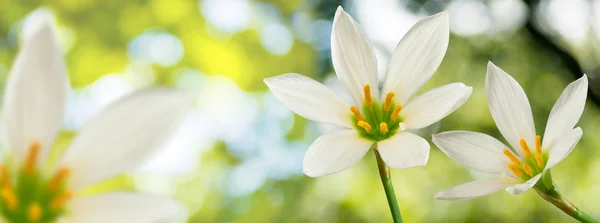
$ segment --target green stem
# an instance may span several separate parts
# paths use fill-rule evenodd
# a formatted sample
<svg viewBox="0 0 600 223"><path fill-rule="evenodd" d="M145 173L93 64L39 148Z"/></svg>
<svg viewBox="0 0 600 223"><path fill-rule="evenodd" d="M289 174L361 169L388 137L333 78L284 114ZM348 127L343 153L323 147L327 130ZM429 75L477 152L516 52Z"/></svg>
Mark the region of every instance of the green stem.
<svg viewBox="0 0 600 223"><path fill-rule="evenodd" d="M387 199L394 223L402 223L402 218L400 212L398 203L395 194L391 178L390 170L388 166L383 161L380 154L377 149L377 144L373 144L373 150L375 154L377 162L379 172L380 176Z"/></svg>
<svg viewBox="0 0 600 223"><path fill-rule="evenodd" d="M551 203L564 212L577 220L581 222L588 223L600 223L600 222L582 211L575 206L571 203L564 197L560 194L559 189L553 184L548 188L544 188L542 189L536 188L536 190L541 197L545 200Z"/></svg>

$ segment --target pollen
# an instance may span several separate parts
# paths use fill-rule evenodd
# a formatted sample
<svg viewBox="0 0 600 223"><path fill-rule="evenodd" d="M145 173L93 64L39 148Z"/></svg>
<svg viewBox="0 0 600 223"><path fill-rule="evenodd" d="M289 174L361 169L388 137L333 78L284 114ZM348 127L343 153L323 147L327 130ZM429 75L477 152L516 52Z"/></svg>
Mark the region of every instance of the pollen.
<svg viewBox="0 0 600 223"><path fill-rule="evenodd" d="M507 149L504 149L503 152L511 161L513 164L517 166L520 165L520 162L518 158Z"/></svg>
<svg viewBox="0 0 600 223"><path fill-rule="evenodd" d="M537 164L539 168L543 168L544 166L544 162L542 158L542 154L540 153L536 153L535 158Z"/></svg>
<svg viewBox="0 0 600 223"><path fill-rule="evenodd" d="M359 110L356 106L351 106L350 110L359 121L364 121L364 117L361 114Z"/></svg>
<svg viewBox="0 0 600 223"><path fill-rule="evenodd" d="M389 92L386 96L384 107L384 109L386 112L390 110L391 106L392 100L395 94L393 92Z"/></svg>
<svg viewBox="0 0 600 223"><path fill-rule="evenodd" d="M522 147L525 157L529 159L532 155L531 156L531 152L528 146L527 145L526 141L524 139L520 139L520 146Z"/></svg>
<svg viewBox="0 0 600 223"><path fill-rule="evenodd" d="M15 195L13 190L9 187L4 186L0 195L2 198L2 199L6 204L9 210L16 210L18 205L18 201Z"/></svg>
<svg viewBox="0 0 600 223"><path fill-rule="evenodd" d="M522 173L518 168L518 167L513 164L508 164L508 169L512 171L512 173L518 177L524 177L523 171Z"/></svg>
<svg viewBox="0 0 600 223"><path fill-rule="evenodd" d="M527 163L523 163L522 166L523 170L530 176L533 177L534 175L534 174L531 168Z"/></svg>
<svg viewBox="0 0 600 223"><path fill-rule="evenodd" d="M28 174L32 174L34 171L36 167L37 159L38 156L40 151L41 145L39 141L35 141L30 144L29 150L25 164L25 169L27 173Z"/></svg>
<svg viewBox="0 0 600 223"><path fill-rule="evenodd" d="M72 198L73 194L71 191L66 191L53 199L50 204L50 206L52 209L53 210L57 210L64 206L65 203Z"/></svg>
<svg viewBox="0 0 600 223"><path fill-rule="evenodd" d="M371 106L372 104L372 98L371 94L370 85L366 84L368 85L365 85L363 89L364 93L365 101L368 106Z"/></svg>
<svg viewBox="0 0 600 223"><path fill-rule="evenodd" d="M386 133L389 131L388 128L387 123L383 122L381 122L379 126L380 126L380 132L385 134Z"/></svg>
<svg viewBox="0 0 600 223"><path fill-rule="evenodd" d="M541 144L541 138L538 134L535 138L536 149L536 153L542 154L540 153L542 153Z"/></svg>
<svg viewBox="0 0 600 223"><path fill-rule="evenodd" d="M372 128L367 122L363 121L358 121L357 125L363 128L365 131L370 132Z"/></svg>
<svg viewBox="0 0 600 223"><path fill-rule="evenodd" d="M62 167L57 171L50 181L48 185L48 189L49 191L53 191L68 177L70 173L70 169L66 168L67 167Z"/></svg>
<svg viewBox="0 0 600 223"><path fill-rule="evenodd" d="M41 218L42 214L42 210L39 204L38 203L34 203L30 205L27 211L27 217L30 222L39 222L39 221Z"/></svg>
<svg viewBox="0 0 600 223"><path fill-rule="evenodd" d="M391 115L391 120L395 120L394 121L398 118L400 112L403 107L401 104L397 104L393 111Z"/></svg>
<svg viewBox="0 0 600 223"><path fill-rule="evenodd" d="M8 168L4 165L0 165L0 170L1 178L0 178L2 181L2 186L6 186L10 187L11 186L10 175Z"/></svg>
<svg viewBox="0 0 600 223"><path fill-rule="evenodd" d="M544 162L542 156L541 139L541 138L538 134L535 139L536 147L536 151L535 158L537 165L539 168L543 168L544 164Z"/></svg>

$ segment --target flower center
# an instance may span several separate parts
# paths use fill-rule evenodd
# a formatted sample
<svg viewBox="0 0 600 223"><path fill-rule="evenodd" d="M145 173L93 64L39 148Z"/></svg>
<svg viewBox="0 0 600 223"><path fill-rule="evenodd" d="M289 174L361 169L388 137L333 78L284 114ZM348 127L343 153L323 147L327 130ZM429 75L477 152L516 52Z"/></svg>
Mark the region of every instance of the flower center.
<svg viewBox="0 0 600 223"><path fill-rule="evenodd" d="M516 176L526 181L539 174L543 172L547 158L543 153L541 146L541 138L538 134L535 139L535 149L536 147L535 155L533 157L529 147L524 139L520 139L520 145L523 151L525 158L521 159L513 154L509 149L504 149L503 152L510 160L512 162L508 165L508 169Z"/></svg>
<svg viewBox="0 0 600 223"><path fill-rule="evenodd" d="M366 84L363 89L365 101L365 103L362 107L362 114L358 107L352 105L350 108L354 116L352 118L356 128L362 136L366 137L375 141L380 141L388 138L395 134L399 129L402 119L399 115L402 108L402 104L397 104L393 102L394 92L388 92L382 105L372 100L370 86Z"/></svg>
<svg viewBox="0 0 600 223"><path fill-rule="evenodd" d="M10 167L6 165L0 164L0 205L0 213L8 222L17 223L41 223L52 222L65 212L65 204L72 196L72 192L66 189L65 181L71 171L67 168L63 167L57 170L54 175L45 179L37 165L37 158L41 147L39 142L34 142L30 146L23 168L16 168L16 173L14 179L12 175Z"/></svg>

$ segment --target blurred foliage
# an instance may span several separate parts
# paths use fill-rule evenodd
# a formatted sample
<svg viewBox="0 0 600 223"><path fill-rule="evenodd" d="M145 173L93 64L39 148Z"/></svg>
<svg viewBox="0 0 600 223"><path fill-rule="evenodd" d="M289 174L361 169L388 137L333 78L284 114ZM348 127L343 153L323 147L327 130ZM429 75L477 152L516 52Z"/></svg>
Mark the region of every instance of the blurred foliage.
<svg viewBox="0 0 600 223"><path fill-rule="evenodd" d="M181 69L194 69L203 77L227 77L258 103L258 113L269 114L274 110L261 100L269 94L261 79L289 72L301 73L323 82L334 76L328 48L318 47L318 40L301 41L296 30L290 50L278 56L265 48L262 30L274 17L259 19L264 9L276 9L275 21L290 29L300 11L313 20L330 21L338 4L351 4L345 1L294 0L226 1L236 3L250 3L252 14L247 27L232 33L207 21L202 9L202 0L110 0L106 1L80 0L33 1L29 0L0 0L0 81L3 87L12 62L18 50L20 28L27 14L41 7L51 10L56 18L63 47L68 65L71 84L76 90L88 87L108 74L126 77L135 64L128 51L132 40L146 32L163 32L176 36L183 46L182 59L171 65L144 64L155 76L132 84L138 88L152 85L179 86L182 77ZM200 160L191 172L171 176L176 185L176 192L170 195L187 205L191 213L190 222L390 222L391 218L376 168L373 154L369 153L359 165L337 174L316 179L305 176L298 170L282 177L272 177L263 169L249 170L247 177L262 176L259 186L247 193L237 194L231 192L232 185L242 187L245 181L234 181L235 172L245 164L274 148L249 149L263 146L255 141L275 141L280 133L264 130L274 124L281 131L284 143L266 145L288 146L297 143L303 152L319 133L318 125L295 115L277 120L270 115L252 115L254 125L250 131L258 135L246 135L248 150L239 155L230 139L216 136L209 148L198 154ZM482 132L502 139L488 111L484 85L486 64L489 59L514 76L526 91L531 103L538 133L543 132L549 111L565 86L575 78L552 55L541 54L529 34L522 29L512 32L466 37L452 34L448 51L439 70L421 91L452 82L461 82L474 87L472 97L459 110L424 132L429 133L458 129ZM392 171L397 195L405 222L570 222L570 218L542 200L532 191L516 197L503 192L468 201L437 201L432 197L441 190L487 175L471 171L449 159L432 144L429 164L425 167ZM600 138L596 137L600 127L598 105L589 103L580 122L585 135L570 157L553 169L554 179L565 195L575 204L596 218L600 218L600 203L592 198L600 198L600 185L596 179L600 174ZM137 189L130 175L114 178L91 189L89 193L115 189ZM444 9L449 1L410 1L403 5L412 10L430 14ZM228 106L231 99L226 95L200 95L200 99L216 98L219 102L206 105L206 101L198 99L196 109L213 109L206 106ZM235 109L228 118L233 119L251 111L243 99L240 106L222 109ZM75 133L65 131L59 138L56 149L65 148ZM301 163L302 152L286 159ZM393 51L375 44L385 57ZM291 123L288 129L272 122ZM208 126L215 131L226 127ZM200 133L196 137L209 137Z"/></svg>

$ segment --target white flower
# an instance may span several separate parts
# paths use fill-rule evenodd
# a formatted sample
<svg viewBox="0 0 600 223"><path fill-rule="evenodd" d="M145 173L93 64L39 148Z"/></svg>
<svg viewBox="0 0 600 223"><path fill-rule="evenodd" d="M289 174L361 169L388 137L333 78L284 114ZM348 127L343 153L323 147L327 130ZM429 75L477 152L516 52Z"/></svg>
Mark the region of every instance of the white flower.
<svg viewBox="0 0 600 223"><path fill-rule="evenodd" d="M119 101L110 105L96 117L91 119L83 128L54 166L49 166L47 161L62 122L69 85L66 69L51 22L43 20L32 34L25 38L24 44L13 65L5 93L2 117L2 129L6 136L6 146L13 155L5 158L0 167L0 222L45 222L94 223L117 222L128 223L171 222L180 217L185 217L186 211L179 203L163 197L130 192L116 192L87 196L82 196L83 189L96 183L130 170L153 154L163 140L179 122L186 112L189 97L185 93L166 89L148 89L124 97Z"/></svg>
<svg viewBox="0 0 600 223"><path fill-rule="evenodd" d="M359 24L339 6L334 17L331 39L332 61L338 77L353 97L355 104L351 105L330 89L307 77L297 74L291 73L265 79L266 83L273 93L291 109L298 114L308 119L323 123L336 125L345 129L323 135L312 144L306 153L303 164L303 170L306 175L316 177L331 174L342 170L359 162L372 146L376 146L386 164L394 168L406 168L425 165L429 156L429 144L425 139L403 130L424 128L438 121L460 107L469 97L472 89L461 83L452 83L429 91L411 100L416 91L434 74L441 62L448 46L449 35L448 14L444 12L426 18L416 23L400 41L391 58L381 92L378 84L376 60L372 46Z"/></svg>
<svg viewBox="0 0 600 223"><path fill-rule="evenodd" d="M581 127L574 128L582 113L585 104L588 82L586 75L567 86L552 109L546 127L543 140L536 134L531 110L528 99L523 90L511 76L493 64L489 61L486 80L486 87L489 107L493 118L500 131L511 147L507 147L503 143L488 135L480 133L465 131L454 131L444 132L433 136L433 142L448 156L470 168L487 173L502 174L501 178L485 179L468 183L443 191L436 195L437 199L453 200L458 199L468 199L486 195L505 188L510 193L514 195L522 193L536 185L543 173L568 156L582 136Z"/></svg>

